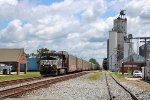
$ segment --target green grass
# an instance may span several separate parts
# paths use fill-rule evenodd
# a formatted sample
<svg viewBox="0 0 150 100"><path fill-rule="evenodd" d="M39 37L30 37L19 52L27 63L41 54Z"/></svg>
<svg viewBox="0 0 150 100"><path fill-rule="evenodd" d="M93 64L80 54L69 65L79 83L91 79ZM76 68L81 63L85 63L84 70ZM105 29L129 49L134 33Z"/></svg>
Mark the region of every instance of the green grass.
<svg viewBox="0 0 150 100"><path fill-rule="evenodd" d="M114 76L118 79L124 79L124 76L121 74L117 72L112 72L109 74L114 75L116 75Z"/></svg>
<svg viewBox="0 0 150 100"><path fill-rule="evenodd" d="M27 72L27 74L19 75L8 75L4 76L0 75L0 81L3 81L14 80L28 78L37 77L41 76L40 73L41 72Z"/></svg>
<svg viewBox="0 0 150 100"><path fill-rule="evenodd" d="M87 78L90 80L99 80L101 77L101 73L100 72L96 72Z"/></svg>

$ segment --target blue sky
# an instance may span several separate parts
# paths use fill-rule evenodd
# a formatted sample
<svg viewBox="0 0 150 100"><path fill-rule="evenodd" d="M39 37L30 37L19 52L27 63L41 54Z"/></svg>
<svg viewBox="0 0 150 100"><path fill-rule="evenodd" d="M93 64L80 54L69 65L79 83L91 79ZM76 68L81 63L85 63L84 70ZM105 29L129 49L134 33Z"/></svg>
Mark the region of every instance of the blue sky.
<svg viewBox="0 0 150 100"><path fill-rule="evenodd" d="M28 2L30 2L30 3L42 4L42 5L50 5L50 4L57 3L64 1L64 0L28 0ZM25 0L17 0L22 2L23 1L24 2ZM26 1L27 1L27 0Z"/></svg>
<svg viewBox="0 0 150 100"><path fill-rule="evenodd" d="M36 0L40 3L39 4L49 5L54 3L58 3L63 1L65 0Z"/></svg>
<svg viewBox="0 0 150 100"><path fill-rule="evenodd" d="M0 20L0 29L2 29L6 27L7 27L7 26L9 22L10 21L4 20Z"/></svg>
<svg viewBox="0 0 150 100"><path fill-rule="evenodd" d="M100 64L103 58L105 58L107 54L106 49L107 51L107 45L106 41L109 35L108 32L112 29L113 25L113 21L119 13L121 9L125 9L127 13L128 23L128 33L133 33L133 36L149 36L150 30L149 32L150 26L149 24L143 24L143 22L150 22L150 12L149 14L150 8L150 1L148 0L88 0L20 0L20 2L17 0L0 0L0 47L5 48L25 48L25 52L28 53L36 52L37 49L42 48L47 48L58 51L63 50L67 51L72 54L87 60L91 58L96 58Z"/></svg>
<svg viewBox="0 0 150 100"><path fill-rule="evenodd" d="M103 15L101 17L105 19L112 16L117 16L115 15L119 13L112 9L107 9Z"/></svg>

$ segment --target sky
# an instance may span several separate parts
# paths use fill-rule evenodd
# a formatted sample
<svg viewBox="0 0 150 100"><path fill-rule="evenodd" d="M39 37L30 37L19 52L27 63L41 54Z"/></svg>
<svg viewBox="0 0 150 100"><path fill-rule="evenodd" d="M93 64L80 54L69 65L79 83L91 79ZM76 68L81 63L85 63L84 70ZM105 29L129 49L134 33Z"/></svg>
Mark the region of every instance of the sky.
<svg viewBox="0 0 150 100"><path fill-rule="evenodd" d="M52 50L61 51L66 51L74 55L87 60L91 58L95 58L101 65L103 59L107 56L107 41L109 33L108 32L112 29L113 25L113 20L118 17L119 12L123 9L126 10L127 24L128 29L127 30L127 34L133 34L133 37L150 36L150 0L0 0L0 48L24 48L26 53L36 52L37 49L44 48L48 48Z"/></svg>

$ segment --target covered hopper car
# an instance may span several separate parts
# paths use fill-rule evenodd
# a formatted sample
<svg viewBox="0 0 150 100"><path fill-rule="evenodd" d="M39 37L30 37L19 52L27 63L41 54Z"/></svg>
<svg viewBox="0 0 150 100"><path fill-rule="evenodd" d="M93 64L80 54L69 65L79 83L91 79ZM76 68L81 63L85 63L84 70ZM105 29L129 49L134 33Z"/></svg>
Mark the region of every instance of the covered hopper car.
<svg viewBox="0 0 150 100"><path fill-rule="evenodd" d="M42 53L40 57L40 73L43 75L52 75L65 74L69 72L75 72L80 71L93 70L97 69L97 66L96 65L92 63L79 58L75 56L71 55L64 51L61 51L57 52L52 52Z"/></svg>

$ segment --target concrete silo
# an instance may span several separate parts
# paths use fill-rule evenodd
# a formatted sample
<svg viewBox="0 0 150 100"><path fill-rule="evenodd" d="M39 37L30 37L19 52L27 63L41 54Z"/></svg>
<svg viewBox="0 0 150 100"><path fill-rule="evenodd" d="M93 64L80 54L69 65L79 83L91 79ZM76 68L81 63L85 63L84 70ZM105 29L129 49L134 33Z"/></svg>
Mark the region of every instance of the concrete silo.
<svg viewBox="0 0 150 100"><path fill-rule="evenodd" d="M117 57L117 50L116 52L117 48L117 32L113 31L109 31L109 70L115 71L116 67L117 60L116 55Z"/></svg>

